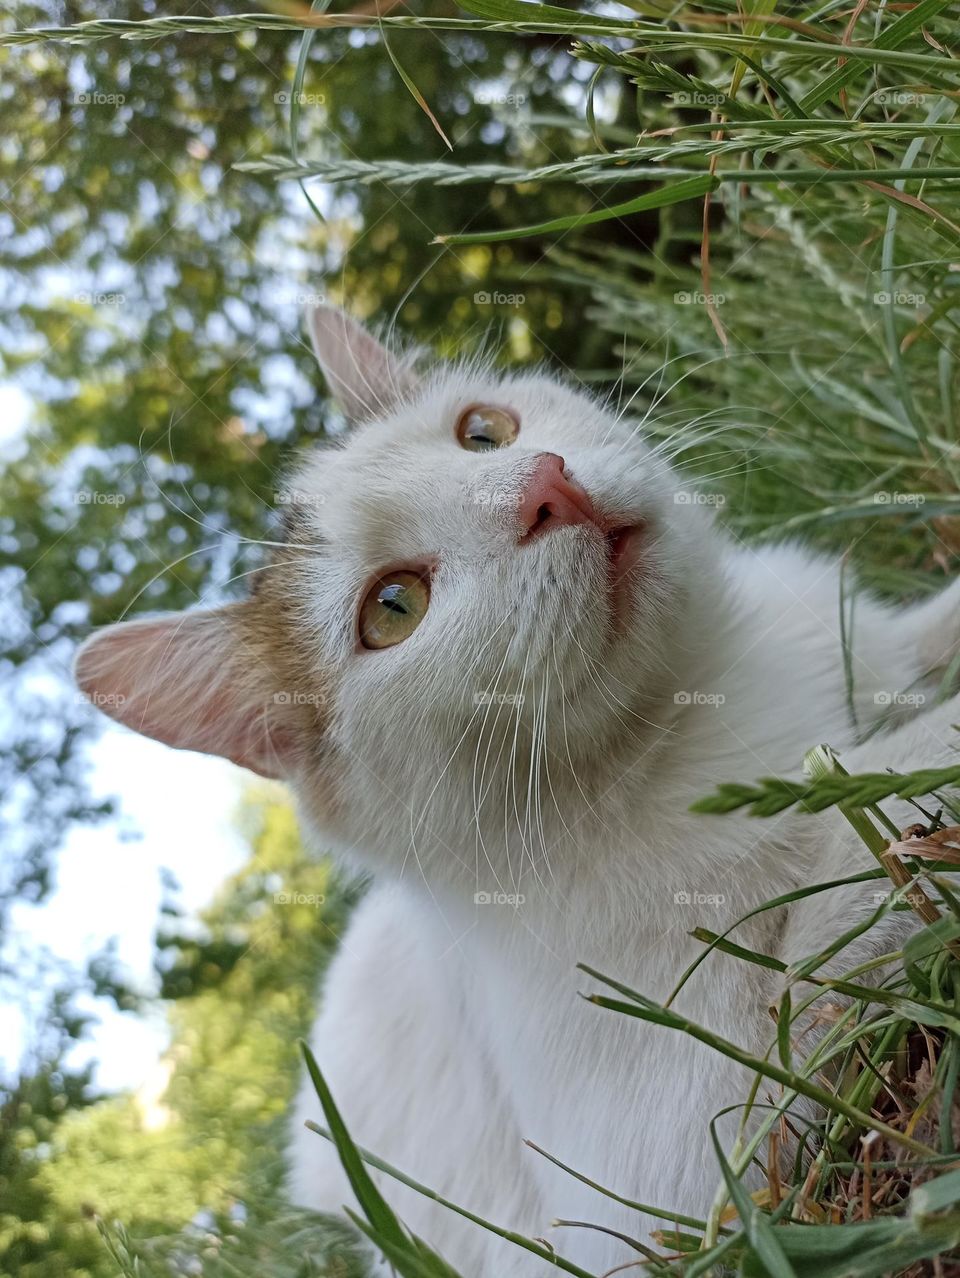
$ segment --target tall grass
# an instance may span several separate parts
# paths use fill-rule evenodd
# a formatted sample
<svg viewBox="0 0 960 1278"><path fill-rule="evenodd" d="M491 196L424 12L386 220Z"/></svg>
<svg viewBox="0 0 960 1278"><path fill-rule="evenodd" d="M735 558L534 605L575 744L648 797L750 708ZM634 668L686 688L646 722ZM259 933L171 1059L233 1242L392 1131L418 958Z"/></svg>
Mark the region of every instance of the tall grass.
<svg viewBox="0 0 960 1278"><path fill-rule="evenodd" d="M956 56L958 6L938 0L909 4L709 0L696 8L671 0L625 0L617 16L515 0L466 0L458 16L292 12L118 22L4 35L2 41L150 39L191 30L222 38L251 27L301 29L304 46L293 88L309 85L308 43L329 27L379 24L381 29L554 35L594 71L587 100L561 118L569 151L548 165L524 166L523 131L546 121L505 116L516 163L497 153L489 163L358 161L339 154L301 155L293 116L290 153L248 161L243 168L308 183L525 185L529 223L492 232L451 228L439 240L450 247L537 235L552 240L546 261L522 268L525 283L561 276L583 290L578 317L615 337L617 365L576 370L588 384L617 383L654 439L666 439L720 506L735 536L804 536L851 552L867 581L896 596L931 588L960 548L960 424L956 408L960 264L960 63ZM828 954L813 955L788 973L765 1055L754 1057L605 974L590 972L598 1012L668 1025L748 1064L756 1078L733 1151L705 1130L717 1159L717 1198L706 1221L672 1214L674 1224L635 1244L650 1273L697 1275L723 1272L827 1277L958 1272L960 1261L960 1160L955 1143L960 1111L960 902L943 872L958 864L957 816L945 795L960 773L849 779L828 755L814 757L808 786L737 778L703 803L714 812L749 804L760 818L795 802L815 809L837 803L878 861L871 874L890 888L864 930L893 910L919 909L919 929L901 952L884 956L884 975L860 968L829 979L819 974ZM442 1258L405 1230L369 1177L368 1163L406 1179L352 1143L321 1075L306 1053L326 1119L361 1206L354 1223L405 1278L452 1278L457 1257ZM646 254L579 235L580 229L660 209L659 242ZM579 192L579 211L551 221L537 215L537 191L556 182ZM509 1224L472 1218L564 1272L592 1278L541 1244L509 1233ZM826 994L837 996L833 1020L813 1045L796 1031L803 1015ZM769 969L778 960L701 929L705 963L716 949ZM902 839L882 809L891 794L915 802L919 829ZM636 98L635 136L602 105L626 93ZM815 1099L823 1116L815 1122L790 1115L797 1097ZM743 1178L756 1161L766 1169L766 1189L749 1194ZM415 74L403 73L396 92L416 91ZM131 1273L134 1263L116 1240L118 1262ZM813 883L797 897L832 889ZM782 1148L796 1151L784 1172Z"/></svg>

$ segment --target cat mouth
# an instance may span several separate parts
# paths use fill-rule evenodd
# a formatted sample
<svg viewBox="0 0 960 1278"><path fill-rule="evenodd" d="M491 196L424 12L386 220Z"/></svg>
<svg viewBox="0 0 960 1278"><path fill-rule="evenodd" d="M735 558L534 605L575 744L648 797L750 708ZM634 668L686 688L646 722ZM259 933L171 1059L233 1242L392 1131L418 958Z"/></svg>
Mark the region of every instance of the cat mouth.
<svg viewBox="0 0 960 1278"><path fill-rule="evenodd" d="M607 546L608 594L613 621L616 629L621 632L629 618L631 587L638 567L647 526L645 522L641 521L633 524L615 527L604 535Z"/></svg>

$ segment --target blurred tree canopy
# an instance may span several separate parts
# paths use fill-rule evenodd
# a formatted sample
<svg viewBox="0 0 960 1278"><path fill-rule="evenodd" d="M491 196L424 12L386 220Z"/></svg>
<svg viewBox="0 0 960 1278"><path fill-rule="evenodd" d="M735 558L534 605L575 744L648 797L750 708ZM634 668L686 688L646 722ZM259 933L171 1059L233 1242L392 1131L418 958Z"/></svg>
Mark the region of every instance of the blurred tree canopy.
<svg viewBox="0 0 960 1278"><path fill-rule="evenodd" d="M562 323L574 283L546 276L541 241L446 252L428 243L437 232L477 222L493 226L523 221L525 195L512 188L418 188L415 195L378 183L337 188L317 220L297 186L237 172L232 165L288 147L289 95L300 38L287 32L249 32L226 38L187 34L143 43L109 39L80 47L57 43L0 49L0 278L6 303L0 326L0 377L28 397L28 428L0 451L0 836L5 850L0 905L15 898L40 899L49 886L50 854L68 821L94 819L109 808L85 793L81 745L96 716L72 694L68 673L74 645L90 628L142 609L178 609L227 588L257 562L284 459L323 433L327 410L301 331L303 304L318 293L348 299L354 310L384 321L397 310L402 331L448 351L479 342L492 321L517 359L549 358L567 365L607 362L613 339L599 329ZM553 38L478 37L457 31L421 42L405 32L391 36L390 53L409 66L464 162L496 152L546 164L566 142L559 110L582 94L591 69L570 59ZM323 31L312 41L298 128L301 149L348 158L443 158L446 146L399 77L376 32ZM190 12L190 4L95 4L90 0L38 0L1 19L4 28ZM536 128L498 117L487 85L509 86ZM538 193L538 209L567 212L587 200L582 190L551 186ZM640 248L656 234L656 220L634 219L604 231ZM480 287L524 297L498 309L473 301Z"/></svg>
<svg viewBox="0 0 960 1278"><path fill-rule="evenodd" d="M251 861L228 881L198 923L168 912L160 958L163 994L171 1000L172 1046L156 1072L137 1093L85 1104L87 1077L68 1073L57 1051L46 1050L38 1070L8 1099L0 1150L0 1276L8 1278L114 1278L118 1269L99 1238L97 1222L124 1221L124 1245L140 1260L142 1273L195 1273L198 1256L226 1262L239 1233L243 1262L259 1273L267 1257L279 1278L304 1263L306 1215L293 1228L291 1212L278 1212L286 1115L299 1069L297 1038L307 1032L315 1009L317 978L337 939L355 894L332 879L329 863L304 862L292 811L275 797L251 803L244 820L251 839ZM323 1248L339 1248L339 1235L323 1230Z"/></svg>
<svg viewBox="0 0 960 1278"><path fill-rule="evenodd" d="M67 1063L68 1051L84 1027L69 1011L69 991L56 994L47 1010L43 1034L14 1084L6 1089L0 1101L0 1274L3 1278L48 1277L95 1272L104 1251L88 1222L80 1219L68 1220L55 1205L46 1177L46 1164L52 1139L68 1114L77 1113L90 1103L90 1069L72 1070Z"/></svg>

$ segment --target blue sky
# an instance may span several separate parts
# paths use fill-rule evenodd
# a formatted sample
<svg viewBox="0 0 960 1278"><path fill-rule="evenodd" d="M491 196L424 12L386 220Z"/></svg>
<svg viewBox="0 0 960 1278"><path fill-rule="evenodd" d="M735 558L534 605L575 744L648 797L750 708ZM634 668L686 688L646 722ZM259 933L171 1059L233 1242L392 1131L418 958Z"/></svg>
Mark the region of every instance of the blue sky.
<svg viewBox="0 0 960 1278"><path fill-rule="evenodd" d="M82 970L87 960L113 938L125 973L136 988L149 992L153 987L153 938L162 896L161 869L170 869L182 887L178 903L191 914L208 903L225 877L246 861L250 851L233 825L247 775L225 761L169 749L118 726L90 709L102 724L102 735L89 746L91 788L95 797L120 796L118 818L95 827L71 828L56 859L55 890L41 906L18 905L11 916L13 943L45 947L52 955ZM144 1017L119 1013L103 999L82 1007L97 1016L88 1041L78 1048L78 1057L97 1061L95 1082L106 1090L135 1087L148 1077L167 1041L165 1018L160 1008ZM0 1069L5 1075L15 1068L31 1038L30 1009L41 1001L39 993L26 990L18 1000L0 1001ZM0 460L15 451L30 422L33 406L29 396L11 384L0 384Z"/></svg>
<svg viewBox="0 0 960 1278"><path fill-rule="evenodd" d="M116 793L123 799L119 819L91 828L72 828L56 861L55 891L42 906L17 906L11 919L15 930L60 958L80 967L111 938L116 938L118 959L137 989L152 990L153 937L162 896L161 868L170 869L182 887L178 900L189 913L202 909L224 879L247 859L250 850L233 826L246 774L224 761L166 748L106 721L105 733L90 748L92 788L98 797ZM136 1087L146 1078L167 1040L162 1011L143 1017L118 1012L101 999L94 1006L98 1018L88 1043L77 1050L79 1058L97 1060L96 1083L106 1089ZM29 1035L28 1017L14 1004L0 1005L0 1064L6 1073L20 1055ZM131 840L131 828L142 836Z"/></svg>

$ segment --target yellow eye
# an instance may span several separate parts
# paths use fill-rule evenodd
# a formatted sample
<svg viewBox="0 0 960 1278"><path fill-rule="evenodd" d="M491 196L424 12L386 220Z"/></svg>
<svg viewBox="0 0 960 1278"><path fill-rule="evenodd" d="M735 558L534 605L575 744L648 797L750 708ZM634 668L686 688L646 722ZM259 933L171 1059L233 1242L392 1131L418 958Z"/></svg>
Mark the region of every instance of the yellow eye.
<svg viewBox="0 0 960 1278"><path fill-rule="evenodd" d="M425 616L429 605L430 589L428 581L417 573L401 570L383 575L369 590L362 603L359 616L359 632L362 645L369 649L381 649L396 645L408 638L419 625Z"/></svg>
<svg viewBox="0 0 960 1278"><path fill-rule="evenodd" d="M519 430L519 422L513 413L506 409L487 405L476 405L462 412L457 424L457 438L462 447L470 451L486 451L507 446L516 440Z"/></svg>

